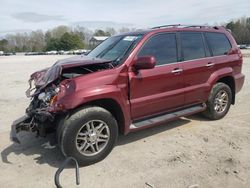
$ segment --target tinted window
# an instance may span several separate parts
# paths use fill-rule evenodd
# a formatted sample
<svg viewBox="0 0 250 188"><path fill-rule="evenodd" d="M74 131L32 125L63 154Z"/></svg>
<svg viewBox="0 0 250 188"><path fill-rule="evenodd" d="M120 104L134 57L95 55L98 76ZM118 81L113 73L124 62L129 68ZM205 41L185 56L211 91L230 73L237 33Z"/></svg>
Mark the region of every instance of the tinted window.
<svg viewBox="0 0 250 188"><path fill-rule="evenodd" d="M132 45L138 42L141 38L141 36L127 36L123 38L118 42L111 48L101 55L100 54L100 58L106 59L109 60L115 60L124 56L124 55L131 46Z"/></svg>
<svg viewBox="0 0 250 188"><path fill-rule="evenodd" d="M221 33L206 33L206 37L209 44L211 48L212 52L214 56L221 55L225 55L231 49L231 45L228 39L225 34Z"/></svg>
<svg viewBox="0 0 250 188"><path fill-rule="evenodd" d="M141 39L143 35L122 35L120 36L115 36L111 37L104 41L94 49L87 55L89 57L106 59L107 60L111 60L114 66L119 65L124 57Z"/></svg>
<svg viewBox="0 0 250 188"><path fill-rule="evenodd" d="M189 60L201 58L205 57L205 50L204 48L202 34L200 33L181 33L181 42L183 54L183 60Z"/></svg>
<svg viewBox="0 0 250 188"><path fill-rule="evenodd" d="M176 35L173 33L164 33L166 34L162 34L156 35L150 38L142 48L139 53L138 55L139 57L144 56L153 56L156 58L157 64L158 65L166 64L168 63L177 62L177 52L176 39Z"/></svg>

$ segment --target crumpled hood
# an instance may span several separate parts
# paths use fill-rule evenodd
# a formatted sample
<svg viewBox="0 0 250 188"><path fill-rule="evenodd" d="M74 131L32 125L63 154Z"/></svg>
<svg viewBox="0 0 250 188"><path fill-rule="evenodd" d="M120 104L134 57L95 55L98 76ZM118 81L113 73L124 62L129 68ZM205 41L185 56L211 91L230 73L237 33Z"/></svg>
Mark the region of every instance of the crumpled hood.
<svg viewBox="0 0 250 188"><path fill-rule="evenodd" d="M59 60L53 65L49 68L44 69L33 73L30 78L29 82L30 86L29 91L32 87L32 81L34 81L34 86L40 90L44 88L49 84L56 80L61 74L63 69L66 69L72 67L85 66L83 65L99 64L108 63L112 61L101 59L96 58L92 58L85 56L81 55L83 56L75 56L70 58L62 59L64 60ZM34 96L37 92L31 95L27 90L26 95L29 97Z"/></svg>
<svg viewBox="0 0 250 188"><path fill-rule="evenodd" d="M52 66L58 66L67 67L65 68L70 67L75 67L85 65L95 64L106 63L111 62L111 60L107 60L103 59L89 57L87 56L82 55L80 56L75 56L73 57L60 60L59 60Z"/></svg>

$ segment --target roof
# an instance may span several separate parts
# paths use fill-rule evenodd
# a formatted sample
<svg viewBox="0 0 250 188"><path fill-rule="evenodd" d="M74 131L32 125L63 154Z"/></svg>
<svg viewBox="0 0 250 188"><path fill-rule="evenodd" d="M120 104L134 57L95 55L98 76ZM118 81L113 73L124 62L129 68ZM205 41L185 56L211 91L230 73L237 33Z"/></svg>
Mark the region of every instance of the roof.
<svg viewBox="0 0 250 188"><path fill-rule="evenodd" d="M217 26L199 25L187 25L175 24L173 25L166 25L158 26L151 28L142 30L138 30L131 32L129 32L121 34L119 35L133 35L146 34L152 32L170 31L206 31L224 32L226 31L230 32L230 31L222 26Z"/></svg>

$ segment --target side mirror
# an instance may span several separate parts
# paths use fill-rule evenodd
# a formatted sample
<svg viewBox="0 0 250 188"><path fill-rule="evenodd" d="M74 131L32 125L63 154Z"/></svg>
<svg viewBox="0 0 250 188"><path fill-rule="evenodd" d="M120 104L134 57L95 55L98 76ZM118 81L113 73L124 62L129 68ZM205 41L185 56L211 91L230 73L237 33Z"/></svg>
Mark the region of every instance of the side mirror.
<svg viewBox="0 0 250 188"><path fill-rule="evenodd" d="M136 70L147 69L151 69L155 67L156 63L156 61L154 57L152 56L146 56L142 57L139 57L135 59L134 67Z"/></svg>

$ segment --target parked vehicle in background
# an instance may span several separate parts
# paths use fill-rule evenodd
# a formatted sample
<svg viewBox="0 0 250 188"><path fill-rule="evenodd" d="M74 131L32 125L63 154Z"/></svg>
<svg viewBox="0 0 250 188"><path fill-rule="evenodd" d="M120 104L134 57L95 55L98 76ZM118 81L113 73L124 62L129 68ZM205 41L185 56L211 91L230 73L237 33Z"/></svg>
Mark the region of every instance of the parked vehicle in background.
<svg viewBox="0 0 250 188"><path fill-rule="evenodd" d="M79 50L74 50L73 53L75 55L81 55L87 52L86 51L85 49L77 49Z"/></svg>
<svg viewBox="0 0 250 188"><path fill-rule="evenodd" d="M16 53L14 52L5 52L1 51L0 55L3 56L7 56L16 55Z"/></svg>
<svg viewBox="0 0 250 188"><path fill-rule="evenodd" d="M26 52L25 54L26 56L37 55L45 55L45 52Z"/></svg>
<svg viewBox="0 0 250 188"><path fill-rule="evenodd" d="M246 44L246 49L250 49L250 44L248 44L247 46Z"/></svg>
<svg viewBox="0 0 250 188"><path fill-rule="evenodd" d="M41 55L84 55L89 53L90 51L91 50L83 49L80 49L76 50L66 51L62 50L56 51L38 52L26 52L25 54L26 56Z"/></svg>
<svg viewBox="0 0 250 188"><path fill-rule="evenodd" d="M61 50L59 51L58 52L59 55L64 55L65 53L65 51L63 50Z"/></svg>
<svg viewBox="0 0 250 188"><path fill-rule="evenodd" d="M247 45L246 45L241 44L237 46L241 49L246 49L247 47Z"/></svg>
<svg viewBox="0 0 250 188"><path fill-rule="evenodd" d="M57 55L59 53L57 51L53 50L54 51L48 51L44 53L47 55Z"/></svg>
<svg viewBox="0 0 250 188"><path fill-rule="evenodd" d="M85 51L81 54L86 55L92 51L90 50L83 50Z"/></svg>
<svg viewBox="0 0 250 188"><path fill-rule="evenodd" d="M36 132L41 136L45 136L48 131L54 130L57 134L58 143L64 155L76 158L81 165L88 165L102 160L110 153L116 142L119 133L125 134L161 124L168 121L174 120L180 117L202 112L204 116L212 120L222 119L228 112L231 104L235 104L236 93L240 91L244 82L244 76L241 71L243 60L242 55L231 33L223 27L195 26L168 25L157 27L147 30L123 34L111 37L99 45L86 56L78 56L56 62L52 67L33 73L29 81L30 87L26 93L32 100L26 111L26 115L14 122L12 126L11 137L13 141L19 142L16 133L22 131Z"/></svg>

